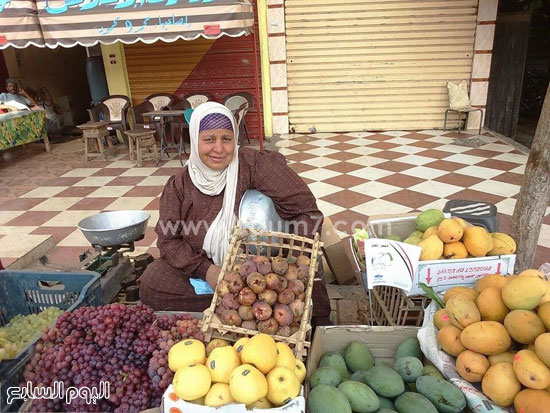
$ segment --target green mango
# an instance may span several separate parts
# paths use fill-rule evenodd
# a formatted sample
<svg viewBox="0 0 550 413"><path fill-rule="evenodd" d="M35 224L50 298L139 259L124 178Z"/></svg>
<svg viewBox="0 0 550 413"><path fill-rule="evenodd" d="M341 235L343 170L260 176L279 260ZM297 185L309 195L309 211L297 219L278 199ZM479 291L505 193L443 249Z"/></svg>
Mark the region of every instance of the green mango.
<svg viewBox="0 0 550 413"><path fill-rule="evenodd" d="M348 400L344 393L339 390L335 387L323 384L320 384L311 390L308 400L308 408L310 413L352 413L352 409Z"/></svg>

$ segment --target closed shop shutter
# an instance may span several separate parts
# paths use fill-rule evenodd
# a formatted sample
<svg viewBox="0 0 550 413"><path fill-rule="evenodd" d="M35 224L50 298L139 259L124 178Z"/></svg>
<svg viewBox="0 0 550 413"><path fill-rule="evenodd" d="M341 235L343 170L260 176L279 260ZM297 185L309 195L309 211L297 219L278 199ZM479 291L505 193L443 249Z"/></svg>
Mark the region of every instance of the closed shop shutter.
<svg viewBox="0 0 550 413"><path fill-rule="evenodd" d="M448 106L446 81L470 81L473 56L478 0L285 0L289 113L290 128L298 133L314 131L327 132L374 130L407 130L441 128L445 110Z"/></svg>

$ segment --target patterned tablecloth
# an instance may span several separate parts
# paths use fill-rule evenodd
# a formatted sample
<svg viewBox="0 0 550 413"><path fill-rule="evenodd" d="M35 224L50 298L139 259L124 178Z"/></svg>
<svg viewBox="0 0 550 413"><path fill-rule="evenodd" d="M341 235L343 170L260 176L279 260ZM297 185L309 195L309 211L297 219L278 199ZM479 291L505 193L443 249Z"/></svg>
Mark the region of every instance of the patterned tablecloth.
<svg viewBox="0 0 550 413"><path fill-rule="evenodd" d="M0 115L0 150L1 150L47 138L46 127L46 122L45 111L36 111L14 112Z"/></svg>

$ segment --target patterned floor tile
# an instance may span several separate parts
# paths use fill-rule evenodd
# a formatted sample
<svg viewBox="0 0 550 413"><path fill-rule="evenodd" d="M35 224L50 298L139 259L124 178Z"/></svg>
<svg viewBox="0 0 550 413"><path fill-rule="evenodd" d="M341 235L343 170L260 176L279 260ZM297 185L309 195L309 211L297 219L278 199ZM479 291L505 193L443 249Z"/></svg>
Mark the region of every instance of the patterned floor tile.
<svg viewBox="0 0 550 413"><path fill-rule="evenodd" d="M439 198L427 194L412 190L404 189L381 198L385 201L388 201L397 204L408 207L411 209L419 209L425 205L433 202Z"/></svg>
<svg viewBox="0 0 550 413"><path fill-rule="evenodd" d="M317 181L323 181L329 178L339 175L339 173L334 171L329 170L322 168L317 168L312 170L301 173L300 176ZM357 171L355 171L350 174L352 174Z"/></svg>
<svg viewBox="0 0 550 413"><path fill-rule="evenodd" d="M520 187L516 185L500 182L489 180L487 180L472 186L471 189L511 198L512 197L519 193Z"/></svg>
<svg viewBox="0 0 550 413"><path fill-rule="evenodd" d="M508 215L513 215L514 210L516 202L518 202L514 199L512 198L508 198L496 204L497 209L498 211Z"/></svg>
<svg viewBox="0 0 550 413"><path fill-rule="evenodd" d="M4 256L17 258L21 257L36 247L49 238L49 235L27 235L13 234L15 235L10 235L0 238L0 250L2 254L2 261L4 261Z"/></svg>
<svg viewBox="0 0 550 413"><path fill-rule="evenodd" d="M418 184L424 181L419 178L414 177L398 173L393 174L383 178L378 179L378 183L379 182L386 184L395 186L401 188L408 188L417 184Z"/></svg>
<svg viewBox="0 0 550 413"><path fill-rule="evenodd" d="M99 210L95 210L77 211L69 210L71 211L63 211L59 213L49 220L44 223L43 226L56 227L71 227L76 228L78 223L83 219L96 214L100 212Z"/></svg>
<svg viewBox="0 0 550 413"><path fill-rule="evenodd" d="M57 243L58 246L63 247L86 247L90 246L90 242L86 239L81 231L78 229L72 232L66 237Z"/></svg>
<svg viewBox="0 0 550 413"><path fill-rule="evenodd" d="M103 209L105 210L141 210L151 203L155 197L121 197L112 202L109 206Z"/></svg>
<svg viewBox="0 0 550 413"><path fill-rule="evenodd" d="M83 199L71 206L68 210L83 211L90 210L88 211L103 210L117 199L116 197L94 197L90 196Z"/></svg>
<svg viewBox="0 0 550 413"><path fill-rule="evenodd" d="M488 159L486 160L481 162L475 165L477 166L489 168L497 170L508 171L517 167L518 165L517 163L502 161L503 160Z"/></svg>
<svg viewBox="0 0 550 413"><path fill-rule="evenodd" d="M525 172L525 169L526 165L521 165L509 171L513 173L522 174L522 176Z"/></svg>
<svg viewBox="0 0 550 413"><path fill-rule="evenodd" d="M308 185L309 189L312 191L313 195L317 198L322 198L328 195L341 191L341 188L337 186L329 184L325 182L315 182Z"/></svg>
<svg viewBox="0 0 550 413"><path fill-rule="evenodd" d="M484 180L481 178L472 177L467 175L455 173L450 173L433 179L436 181L445 183L453 185L461 186L465 188L468 188Z"/></svg>
<svg viewBox="0 0 550 413"><path fill-rule="evenodd" d="M479 148L481 149L494 151L502 153L505 153L513 151L514 149L513 147L508 145L502 144L493 143L491 144L485 145Z"/></svg>
<svg viewBox="0 0 550 413"><path fill-rule="evenodd" d="M340 161L338 160L326 157L317 157L303 161L300 163L312 166L316 168L323 168L333 164L339 163Z"/></svg>
<svg viewBox="0 0 550 413"><path fill-rule="evenodd" d="M504 197L484 192L477 191L470 189L465 189L449 196L448 199L455 199L472 200L483 201L495 204L495 205L500 202L504 199Z"/></svg>
<svg viewBox="0 0 550 413"><path fill-rule="evenodd" d="M321 198L321 199L325 201L342 207L348 209L367 202L375 198L355 191L349 190L344 190Z"/></svg>
<svg viewBox="0 0 550 413"><path fill-rule="evenodd" d="M401 188L392 185L388 185L381 182L376 181L372 181L356 186L350 188L350 190L376 198L381 198L393 193L397 192L401 190Z"/></svg>
<svg viewBox="0 0 550 413"><path fill-rule="evenodd" d="M11 220L4 223L3 225L8 226L38 226L42 225L60 212L54 211L27 211Z"/></svg>
<svg viewBox="0 0 550 413"><path fill-rule="evenodd" d="M317 199L317 205L319 209L323 214L325 216L330 216L339 213L343 211L347 211L345 210L347 209L329 202L327 202L321 199Z"/></svg>
<svg viewBox="0 0 550 413"><path fill-rule="evenodd" d="M37 235L33 233L37 228L41 228L39 226L35 225L33 226L0 226L0 235L4 236L15 235L15 236L20 235Z"/></svg>
<svg viewBox="0 0 550 413"><path fill-rule="evenodd" d="M115 179L115 176L92 176L83 179L74 185L84 187L86 186L91 187L101 187L108 184L110 182Z"/></svg>
<svg viewBox="0 0 550 413"><path fill-rule="evenodd" d="M170 178L169 176L148 176L138 183L137 186L161 186L163 187Z"/></svg>
<svg viewBox="0 0 550 413"><path fill-rule="evenodd" d="M401 205L382 199L376 199L366 203L353 208L351 210L366 216L385 214L401 214L410 212L411 208L407 206Z"/></svg>
<svg viewBox="0 0 550 413"><path fill-rule="evenodd" d="M365 213L358 212L354 209L355 210L346 210L335 214L330 216L332 222L334 227L338 231L342 231L349 234L354 234L354 228L367 228L368 215L363 214Z"/></svg>
<svg viewBox="0 0 550 413"><path fill-rule="evenodd" d="M16 198L0 204L0 211L27 211L38 205L46 200L48 198Z"/></svg>
<svg viewBox="0 0 550 413"><path fill-rule="evenodd" d="M88 177L98 172L101 168L76 168L62 175L61 177Z"/></svg>
<svg viewBox="0 0 550 413"><path fill-rule="evenodd" d="M92 177L97 176L114 176L114 177L118 176L123 173L128 169L124 168L104 168L91 175Z"/></svg>
<svg viewBox="0 0 550 413"><path fill-rule="evenodd" d="M356 170L361 169L364 167L355 163L349 162L338 162L340 163L331 164L327 166L325 166L325 169L331 170L340 173L340 174L345 173L349 173Z"/></svg>
<svg viewBox="0 0 550 413"><path fill-rule="evenodd" d="M410 190L429 195L437 197L441 197L446 198L450 195L463 190L463 187L455 185L448 184L440 182L428 180L420 183L409 188Z"/></svg>
<svg viewBox="0 0 550 413"><path fill-rule="evenodd" d="M33 207L28 210L33 211L61 211L65 210L69 208L75 204L80 201L81 198L77 197L54 197L48 199Z"/></svg>
<svg viewBox="0 0 550 413"><path fill-rule="evenodd" d="M541 231L539 237L538 244L546 248L550 248L550 225L544 224L543 224L541 228ZM547 256L548 261L546 262L550 262L550 255Z"/></svg>
<svg viewBox="0 0 550 413"><path fill-rule="evenodd" d="M440 144L434 142L424 141L426 140L422 141L419 141L412 144L410 145L412 146L426 149L439 148L440 146Z"/></svg>
<svg viewBox="0 0 550 413"><path fill-rule="evenodd" d="M425 151L425 149L420 147L409 145L403 145L392 149L393 152L398 152L409 155L413 155L418 154Z"/></svg>
<svg viewBox="0 0 550 413"><path fill-rule="evenodd" d="M359 185L366 182L365 179L350 175L345 174L341 174L332 178L327 179L323 182L333 185L343 188L348 188Z"/></svg>
<svg viewBox="0 0 550 413"><path fill-rule="evenodd" d="M46 187L40 187L32 190L22 195L21 194L21 198L48 198L56 195L62 192L68 188L64 186L48 186Z"/></svg>
<svg viewBox="0 0 550 413"><path fill-rule="evenodd" d="M310 155L316 157L325 157L332 154L338 153L341 150L330 148L332 147L321 147L323 148L318 148L306 151L304 154Z"/></svg>
<svg viewBox="0 0 550 413"><path fill-rule="evenodd" d="M347 174L349 175L368 180L376 180L392 174L392 172L382 169L380 169L377 164L377 167L367 167L357 170L353 171Z"/></svg>
<svg viewBox="0 0 550 413"><path fill-rule="evenodd" d="M149 176L151 175L158 170L158 168L146 167L141 167L137 168L133 168L129 169L123 173L122 172L121 177L132 176Z"/></svg>
<svg viewBox="0 0 550 413"><path fill-rule="evenodd" d="M407 163L412 165L421 166L428 164L432 162L433 162L433 158L423 156L415 155L407 155L399 158L399 162Z"/></svg>
<svg viewBox="0 0 550 413"><path fill-rule="evenodd" d="M495 170L488 168L480 167L476 165L471 165L473 166L468 166L461 169L456 170L455 172L461 174L475 177L485 179L490 179L496 176L501 174L503 172L500 170Z"/></svg>
<svg viewBox="0 0 550 413"><path fill-rule="evenodd" d="M386 159L373 157L374 156L365 155L364 156L360 156L356 158L352 159L347 162L351 163L356 164L363 166L374 166L388 162Z"/></svg>
<svg viewBox="0 0 550 413"><path fill-rule="evenodd" d="M51 235L56 246L60 241L64 239L68 236L73 232L74 232L74 228L70 227L56 227L40 226L28 234L33 235Z"/></svg>
<svg viewBox="0 0 550 413"><path fill-rule="evenodd" d="M369 146L363 146L359 147L356 147L345 152L350 153L352 153L360 155L364 155L368 156L382 151L381 149L377 149Z"/></svg>
<svg viewBox="0 0 550 413"><path fill-rule="evenodd" d="M504 153L493 157L494 160L506 161L507 162L513 162L519 164L524 164L526 163L528 158L526 155L520 154L508 153Z"/></svg>
<svg viewBox="0 0 550 413"><path fill-rule="evenodd" d="M297 173L300 174L303 172L309 171L316 168L315 166L314 166L299 162L297 162L290 165L288 166L292 169Z"/></svg>
<svg viewBox="0 0 550 413"><path fill-rule="evenodd" d="M421 166L418 166L413 168L401 171L401 173L412 176L420 178L427 180L436 178L441 176L445 174L446 172L439 170L425 167Z"/></svg>
<svg viewBox="0 0 550 413"><path fill-rule="evenodd" d="M349 161L356 158L361 157L361 154L346 152L348 151L344 152L339 152L332 154L326 156L326 158L332 159L338 161Z"/></svg>
<svg viewBox="0 0 550 413"><path fill-rule="evenodd" d="M160 196L164 188L163 186L138 186L140 187L135 187L130 190L123 195L125 197L153 197Z"/></svg>

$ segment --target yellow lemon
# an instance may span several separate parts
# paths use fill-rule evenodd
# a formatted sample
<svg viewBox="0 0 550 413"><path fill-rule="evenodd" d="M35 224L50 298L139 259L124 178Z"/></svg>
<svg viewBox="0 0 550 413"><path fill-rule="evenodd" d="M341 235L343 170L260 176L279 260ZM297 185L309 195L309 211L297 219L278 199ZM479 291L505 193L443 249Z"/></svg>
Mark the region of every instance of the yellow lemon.
<svg viewBox="0 0 550 413"><path fill-rule="evenodd" d="M176 371L172 384L173 384L176 395L182 399L188 401L199 399L207 394L211 385L211 378L208 369L203 364L196 364L184 367Z"/></svg>
<svg viewBox="0 0 550 413"><path fill-rule="evenodd" d="M218 347L214 349L208 358L206 365L211 375L212 382L219 383L224 383L228 384L231 373L236 367L240 365L240 358L236 350L230 346L223 347Z"/></svg>

